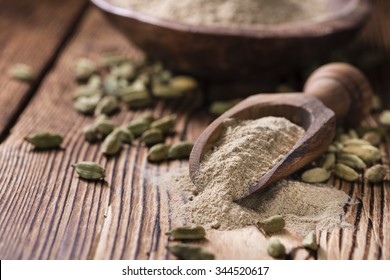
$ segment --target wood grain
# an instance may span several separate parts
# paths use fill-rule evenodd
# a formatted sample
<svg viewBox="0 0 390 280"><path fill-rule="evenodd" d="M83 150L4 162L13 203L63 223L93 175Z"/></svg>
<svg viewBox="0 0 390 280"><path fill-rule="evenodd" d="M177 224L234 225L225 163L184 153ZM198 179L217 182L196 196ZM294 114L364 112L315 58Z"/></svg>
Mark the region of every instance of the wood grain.
<svg viewBox="0 0 390 280"><path fill-rule="evenodd" d="M175 161L158 165L149 164L146 160L146 148L136 142L133 146L126 146L118 157L107 159L100 154L99 145L88 145L84 140L80 130L90 119L79 115L72 110L71 92L74 87L71 68L72 61L79 56L95 57L104 52L119 51L134 57L142 55L104 21L102 16L94 9L89 9L84 20L69 44L65 46L53 68L45 77L41 86L20 116L7 139L0 146L0 230L0 259L161 259L172 258L165 249L168 241L164 233L172 226L180 222L172 220L170 213L171 202L178 194L163 186L161 174L169 175L179 167L188 167L188 161ZM321 259L390 259L390 189L389 182L373 185L362 182L354 184L345 183L332 178L331 183L348 193L357 203L346 208L346 219L353 227L331 232L319 232L320 248L317 257ZM269 258L264 249L265 239L255 227L225 232L213 230L207 232L207 240L201 244L213 251L218 259L264 259ZM173 142L183 139L195 140L212 119L202 109L202 98L200 94L183 100L157 104L153 111L157 115L165 115L174 112L178 112L179 118L176 128L177 133L166 141ZM62 133L65 137L63 150L40 152L35 152L22 140L25 135L37 130L50 130ZM79 181L70 165L79 160L95 160L107 168L107 184ZM390 26L387 17L390 7L385 0L376 0L379 4L388 9L386 13L376 8L375 24L370 26L369 41L381 51L389 50L389 35L383 31ZM386 68L380 68L369 74L378 92L385 95L390 86ZM114 119L118 124L130 120L143 112L129 112L124 108ZM286 233L279 236L289 249L299 245L301 238ZM390 136L386 135L385 143L380 147L383 153L382 162L389 165ZM288 257L296 259L314 258L302 250L296 250ZM376 116L364 120L369 125L376 125Z"/></svg>
<svg viewBox="0 0 390 280"><path fill-rule="evenodd" d="M33 1L27 0L23 0L13 1L7 0L1 2L0 15L0 72L4 74L0 79L0 141L4 138L15 121L21 111L33 94L40 83L46 71L48 71L54 62L59 51L65 45L68 38L71 35L78 20L85 9L87 1L69 0L70 1L52 0ZM11 79L7 74L8 69L15 63L24 63L31 66L37 77L36 82L29 84L23 83Z"/></svg>

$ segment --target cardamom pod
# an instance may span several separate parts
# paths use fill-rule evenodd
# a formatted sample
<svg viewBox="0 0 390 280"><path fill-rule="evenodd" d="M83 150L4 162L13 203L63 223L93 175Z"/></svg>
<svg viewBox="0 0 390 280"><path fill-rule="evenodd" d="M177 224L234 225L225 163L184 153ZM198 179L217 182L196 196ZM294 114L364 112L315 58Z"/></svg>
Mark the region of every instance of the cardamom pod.
<svg viewBox="0 0 390 280"><path fill-rule="evenodd" d="M352 140L353 139L358 139L359 137L357 132L355 131L357 130L351 129L348 131L348 133Z"/></svg>
<svg viewBox="0 0 390 280"><path fill-rule="evenodd" d="M151 123L155 120L155 119L152 113L148 112L147 112L145 113L144 113L137 118L138 119L146 121L150 124Z"/></svg>
<svg viewBox="0 0 390 280"><path fill-rule="evenodd" d="M35 76L30 66L29 66L25 64L18 63L18 64L11 65L13 66L9 69L8 73L12 78L25 82L30 82L34 80L35 78Z"/></svg>
<svg viewBox="0 0 390 280"><path fill-rule="evenodd" d="M353 169L352 168L341 163L337 163L334 171L336 176L344 180L351 182L355 181L359 178L359 174Z"/></svg>
<svg viewBox="0 0 390 280"><path fill-rule="evenodd" d="M75 76L77 80L82 81L87 79L98 70L97 69L95 62L87 58L81 58L77 60L74 65Z"/></svg>
<svg viewBox="0 0 390 280"><path fill-rule="evenodd" d="M178 258L178 259L185 260L214 260L215 258L214 254L200 247L191 245L181 244L176 244L174 245L170 245L167 247L168 251Z"/></svg>
<svg viewBox="0 0 390 280"><path fill-rule="evenodd" d="M40 133L35 133L28 136L24 138L26 142L30 143L31 144L37 149L49 149L58 148L62 142L63 141L63 137L61 135L53 133L47 132L38 132Z"/></svg>
<svg viewBox="0 0 390 280"><path fill-rule="evenodd" d="M125 62L128 62L129 60L128 58L120 54L103 54L99 59L99 65L102 67L109 67L118 65Z"/></svg>
<svg viewBox="0 0 390 280"><path fill-rule="evenodd" d="M198 86L198 82L193 78L189 76L180 75L174 77L170 80L170 84L172 88L177 90L181 92L186 92L191 91L197 88Z"/></svg>
<svg viewBox="0 0 390 280"><path fill-rule="evenodd" d="M119 78L122 78L128 80L134 78L134 77L136 73L134 64L133 64L129 62L126 62L119 65L113 66L111 69L111 70L110 74Z"/></svg>
<svg viewBox="0 0 390 280"><path fill-rule="evenodd" d="M315 251L318 249L318 246L316 238L316 234L314 232L310 232L310 233L306 235L302 242L302 246L307 249Z"/></svg>
<svg viewBox="0 0 390 280"><path fill-rule="evenodd" d="M142 91L134 92L133 93L125 95L121 95L121 98L122 102L126 103L130 108L138 109L139 108L143 108L149 106L153 101L149 94L147 90Z"/></svg>
<svg viewBox="0 0 390 280"><path fill-rule="evenodd" d="M242 100L240 99L232 99L234 100L224 101L217 101L213 102L209 108L210 115L211 114L215 116L219 116L234 106Z"/></svg>
<svg viewBox="0 0 390 280"><path fill-rule="evenodd" d="M144 143L148 146L150 146L159 143L164 142L164 137L162 132L160 129L152 128L142 133L141 138Z"/></svg>
<svg viewBox="0 0 390 280"><path fill-rule="evenodd" d="M170 99L179 98L183 96L182 91L179 90L170 86L170 84L165 85L167 84L154 83L152 89L153 96L157 98L166 99Z"/></svg>
<svg viewBox="0 0 390 280"><path fill-rule="evenodd" d="M283 216L279 215L275 215L275 216L270 217L262 221L257 222L257 226L262 229L266 232L268 233L272 233L280 231L284 228L285 224L285 221Z"/></svg>
<svg viewBox="0 0 390 280"><path fill-rule="evenodd" d="M354 145L369 145L371 144L367 141L362 139L350 138L352 139L349 139L343 142L344 147L345 146Z"/></svg>
<svg viewBox="0 0 390 280"><path fill-rule="evenodd" d="M166 159L168 154L168 151L170 146L166 144L156 144L149 149L148 153L147 158L149 162L158 162Z"/></svg>
<svg viewBox="0 0 390 280"><path fill-rule="evenodd" d="M385 110L380 114L379 118L379 122L383 125L388 126L390 126L390 110Z"/></svg>
<svg viewBox="0 0 390 280"><path fill-rule="evenodd" d="M349 134L343 133L337 136L339 137L336 138L338 142L340 142L344 144L344 142L350 140L351 138Z"/></svg>
<svg viewBox="0 0 390 280"><path fill-rule="evenodd" d="M379 183L383 181L385 177L388 172L388 169L383 165L377 164L371 167L366 170L364 175L368 182L373 183Z"/></svg>
<svg viewBox="0 0 390 280"><path fill-rule="evenodd" d="M336 146L332 143L333 144L330 144L327 150L328 153L334 153L338 152L338 150Z"/></svg>
<svg viewBox="0 0 390 280"><path fill-rule="evenodd" d="M81 97L102 96L103 96L103 92L99 89L93 88L89 86L83 85L80 86L78 86L73 93L73 99L77 99Z"/></svg>
<svg viewBox="0 0 390 280"><path fill-rule="evenodd" d="M134 139L134 136L132 132L126 127L119 127L115 129L115 133L119 133L121 136L122 142L124 143L131 144Z"/></svg>
<svg viewBox="0 0 390 280"><path fill-rule="evenodd" d="M183 141L172 145L169 150L168 153L168 158L171 159L184 159L182 158L188 159L192 150L194 144L191 142L187 141Z"/></svg>
<svg viewBox="0 0 390 280"><path fill-rule="evenodd" d="M120 86L118 80L118 78L112 75L107 75L103 81L103 87L105 92L109 95L114 95L114 96L118 95L118 93Z"/></svg>
<svg viewBox="0 0 390 280"><path fill-rule="evenodd" d="M324 182L328 180L331 174L328 170L324 168L317 167L305 171L302 175L301 178L303 182L310 183L320 183Z"/></svg>
<svg viewBox="0 0 390 280"><path fill-rule="evenodd" d="M88 79L87 86L88 87L92 89L100 89L102 86L102 80L100 75L98 74L94 74Z"/></svg>
<svg viewBox="0 0 390 280"><path fill-rule="evenodd" d="M135 137L141 136L143 132L144 132L150 128L150 123L148 120L140 119L135 119L127 124L127 128L132 132Z"/></svg>
<svg viewBox="0 0 390 280"><path fill-rule="evenodd" d="M342 150L342 152L356 155L366 162L367 164L371 164L377 161L381 158L381 154L379 149L371 145L347 145L349 146L345 146Z"/></svg>
<svg viewBox="0 0 390 280"><path fill-rule="evenodd" d="M337 162L348 166L354 169L359 170L366 168L366 165L362 159L355 155L353 154L341 153L337 155Z"/></svg>
<svg viewBox="0 0 390 280"><path fill-rule="evenodd" d="M111 133L116 127L116 125L109 119L108 119L106 115L101 115L97 117L94 123L94 124L96 131L104 137L105 137Z"/></svg>
<svg viewBox="0 0 390 280"><path fill-rule="evenodd" d="M159 129L164 133L162 134L168 134L174 127L176 122L176 118L177 118L175 114L171 115L169 115L155 121L151 123L150 127L152 128Z"/></svg>
<svg viewBox="0 0 390 280"><path fill-rule="evenodd" d="M374 146L378 146L381 142L381 138L382 138L381 134L377 133L378 132L370 131L372 132L368 132L363 135L362 139L369 142L370 144Z"/></svg>
<svg viewBox="0 0 390 280"><path fill-rule="evenodd" d="M285 246L276 238L275 237L271 237L268 242L267 245L267 251L270 256L274 258L282 258L285 256L286 252Z"/></svg>
<svg viewBox="0 0 390 280"><path fill-rule="evenodd" d="M95 109L94 114L96 116L98 116L102 114L108 115L113 113L119 109L119 104L117 98L114 96L105 96L100 100Z"/></svg>
<svg viewBox="0 0 390 280"><path fill-rule="evenodd" d="M371 106L371 110L375 112L380 111L382 107L382 101L378 94L374 94L372 95Z"/></svg>
<svg viewBox="0 0 390 280"><path fill-rule="evenodd" d="M83 114L92 114L94 111L101 98L100 94L87 97L83 96L75 100L74 105L75 110Z"/></svg>
<svg viewBox="0 0 390 280"><path fill-rule="evenodd" d="M204 227L200 226L186 226L182 227L177 227L166 233L168 235L175 239L180 240L195 240L202 239L204 238L206 233Z"/></svg>
<svg viewBox="0 0 390 280"><path fill-rule="evenodd" d="M89 124L83 128L83 132L86 140L87 141L91 143L97 142L99 139L99 133L98 133L94 124Z"/></svg>
<svg viewBox="0 0 390 280"><path fill-rule="evenodd" d="M336 160L336 155L333 153L328 153L330 154L326 154L323 159L322 162L321 166L323 169L330 170L334 168Z"/></svg>
<svg viewBox="0 0 390 280"><path fill-rule="evenodd" d="M386 128L382 127L359 127L356 129L360 137L361 137L365 136L363 135L369 132L375 132L379 134L380 134L381 138L385 133L386 135Z"/></svg>
<svg viewBox="0 0 390 280"><path fill-rule="evenodd" d="M89 180L103 180L105 176L105 169L98 164L93 162L87 161L83 161L72 165L75 169L77 173L81 178Z"/></svg>
<svg viewBox="0 0 390 280"><path fill-rule="evenodd" d="M116 132L113 131L103 140L101 151L102 149L103 154L110 156L117 154L120 150L122 146L122 134L118 132L114 131Z"/></svg>

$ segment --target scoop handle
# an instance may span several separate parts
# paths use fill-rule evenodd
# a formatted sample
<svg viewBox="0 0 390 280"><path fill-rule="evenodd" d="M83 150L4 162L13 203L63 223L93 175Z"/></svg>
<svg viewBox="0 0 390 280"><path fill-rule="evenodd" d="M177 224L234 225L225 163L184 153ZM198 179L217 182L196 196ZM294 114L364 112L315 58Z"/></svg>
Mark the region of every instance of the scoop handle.
<svg viewBox="0 0 390 280"><path fill-rule="evenodd" d="M330 63L317 69L317 70L313 72L306 82L304 88L304 93L309 95L314 96L320 100L329 108L334 112L338 123L343 123L348 126L355 126L359 124L364 117L368 115L371 107L371 101L373 93L370 83L361 71L351 65L344 63Z"/></svg>

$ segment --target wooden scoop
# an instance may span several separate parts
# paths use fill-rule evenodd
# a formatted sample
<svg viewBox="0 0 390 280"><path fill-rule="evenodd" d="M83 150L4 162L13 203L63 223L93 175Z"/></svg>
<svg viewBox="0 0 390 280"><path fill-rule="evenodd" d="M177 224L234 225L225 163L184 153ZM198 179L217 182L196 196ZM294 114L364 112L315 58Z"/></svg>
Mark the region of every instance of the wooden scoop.
<svg viewBox="0 0 390 280"><path fill-rule="evenodd" d="M330 63L316 70L309 78L304 87L304 93L270 94L259 94L251 96L241 102L226 112L210 124L198 138L191 153L189 163L190 176L193 181L203 156L217 143L224 129L223 121L228 118L245 119L255 119L268 116L284 117L305 129L304 135L284 158L258 180L243 197L247 196L254 192L261 190L273 183L291 174L312 161L326 151L335 134L336 122L342 122L349 126L358 125L363 118L369 113L371 101L372 91L370 84L361 72L352 66L344 63ZM242 198L238 196L235 200Z"/></svg>

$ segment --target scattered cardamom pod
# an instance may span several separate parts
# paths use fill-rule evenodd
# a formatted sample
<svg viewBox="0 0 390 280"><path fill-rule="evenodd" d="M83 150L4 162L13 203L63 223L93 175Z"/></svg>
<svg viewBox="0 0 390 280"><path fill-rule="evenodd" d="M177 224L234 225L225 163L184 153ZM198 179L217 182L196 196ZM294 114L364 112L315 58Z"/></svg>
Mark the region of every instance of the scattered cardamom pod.
<svg viewBox="0 0 390 280"><path fill-rule="evenodd" d="M307 249L315 251L318 249L318 246L316 238L316 234L314 232L310 232L310 233L306 235L302 242L302 246Z"/></svg>
<svg viewBox="0 0 390 280"><path fill-rule="evenodd" d="M101 96L103 96L103 92L99 89L94 88L84 85L80 85L82 86L78 86L73 93L73 99L77 99L81 97Z"/></svg>
<svg viewBox="0 0 390 280"><path fill-rule="evenodd" d="M240 99L232 99L234 100L222 101L217 101L213 102L209 108L209 113L215 116L219 116L234 106L242 100Z"/></svg>
<svg viewBox="0 0 390 280"><path fill-rule="evenodd" d="M181 76L176 76L171 79L170 82L171 87L181 92L186 92L191 91L197 88L199 86L198 85L197 81L193 78L189 76L179 75Z"/></svg>
<svg viewBox="0 0 390 280"><path fill-rule="evenodd" d="M336 146L332 143L331 146L330 144L327 150L328 153L334 153L338 152L338 150Z"/></svg>
<svg viewBox="0 0 390 280"><path fill-rule="evenodd" d="M337 163L334 171L336 176L346 181L352 182L357 180L359 178L359 174L353 169L352 168L341 163Z"/></svg>
<svg viewBox="0 0 390 280"><path fill-rule="evenodd" d="M268 242L267 245L267 251L270 256L274 258L282 258L285 256L286 252L285 246L276 238L275 237L271 237Z"/></svg>
<svg viewBox="0 0 390 280"><path fill-rule="evenodd" d="M371 164L377 161L381 158L381 154L379 149L371 145L347 145L349 146L345 146L342 150L342 152L356 155L362 159L368 164Z"/></svg>
<svg viewBox="0 0 390 280"><path fill-rule="evenodd" d="M102 86L102 80L100 75L98 74L92 74L88 80L87 84L87 88L88 87L92 89L100 89Z"/></svg>
<svg viewBox="0 0 390 280"><path fill-rule="evenodd" d="M105 169L98 164L93 162L87 161L83 161L72 165L76 170L77 173L81 178L89 180L103 180L105 176Z"/></svg>
<svg viewBox="0 0 390 280"><path fill-rule="evenodd" d="M117 98L114 96L106 96L102 98L96 106L94 113L95 116L98 116L102 114L106 115L110 115L111 114L119 109L119 104Z"/></svg>
<svg viewBox="0 0 390 280"><path fill-rule="evenodd" d="M87 97L83 96L75 100L74 105L75 110L83 114L92 114L94 111L101 98L100 94Z"/></svg>
<svg viewBox="0 0 390 280"><path fill-rule="evenodd" d="M149 149L148 153L147 158L149 162L159 162L166 159L168 154L168 151L170 146L166 144L156 144Z"/></svg>
<svg viewBox="0 0 390 280"><path fill-rule="evenodd" d="M215 258L214 254L213 254L206 250L200 247L191 245L181 244L176 244L174 245L170 245L167 247L168 251L178 258L178 259L185 260L214 260Z"/></svg>
<svg viewBox="0 0 390 280"><path fill-rule="evenodd" d="M154 83L152 89L153 96L157 98L166 99L170 99L179 98L183 96L182 91L179 90L169 85L171 84L166 84Z"/></svg>
<svg viewBox="0 0 390 280"><path fill-rule="evenodd" d="M351 129L348 131L348 133L352 140L353 139L358 139L359 137L357 132L355 131L357 130Z"/></svg>
<svg viewBox="0 0 390 280"><path fill-rule="evenodd" d="M148 112L147 112L145 113L144 113L137 118L138 119L143 120L149 123L150 125L155 119L152 113Z"/></svg>
<svg viewBox="0 0 390 280"><path fill-rule="evenodd" d="M272 233L280 231L283 229L284 229L285 223L284 217L280 215L276 215L271 217L270 217L262 221L257 222L257 226L262 229L266 232L268 233Z"/></svg>
<svg viewBox="0 0 390 280"><path fill-rule="evenodd" d="M8 74L13 78L22 81L26 82L30 82L34 80L35 78L35 76L30 66L29 66L25 64L18 63L18 64L11 65L13 66L9 69Z"/></svg>
<svg viewBox="0 0 390 280"><path fill-rule="evenodd" d="M337 155L337 162L348 166L354 169L359 170L366 168L366 165L362 159L355 155L353 154L341 153Z"/></svg>
<svg viewBox="0 0 390 280"><path fill-rule="evenodd" d="M376 146L378 146L381 142L381 138L382 138L381 134L378 133L374 131L370 131L370 132L365 133L362 138L363 140L368 141L371 145Z"/></svg>
<svg viewBox="0 0 390 280"><path fill-rule="evenodd" d="M150 125L151 129L152 128L160 129L163 133L164 134L168 134L174 127L176 122L176 118L177 118L175 114L171 115L169 115L157 120L153 121Z"/></svg>
<svg viewBox="0 0 390 280"><path fill-rule="evenodd" d="M129 62L126 62L119 65L113 66L111 69L110 74L119 78L127 79L128 80L134 78L134 77L136 73L134 64L133 64Z"/></svg>
<svg viewBox="0 0 390 280"><path fill-rule="evenodd" d="M344 142L350 140L351 138L349 134L343 133L337 136L339 137L336 138L338 142L340 142L344 144Z"/></svg>
<svg viewBox="0 0 390 280"><path fill-rule="evenodd" d="M164 142L164 137L162 132L160 129L152 128L142 133L141 138L144 143L148 146L151 146L155 144Z"/></svg>
<svg viewBox="0 0 390 280"><path fill-rule="evenodd" d="M322 161L321 167L324 169L328 170L332 170L334 168L336 160L336 155L333 153L329 153L325 155Z"/></svg>
<svg viewBox="0 0 390 280"><path fill-rule="evenodd" d="M150 123L148 120L142 119L135 119L127 124L127 128L132 132L135 137L141 136L140 135L144 132L150 128Z"/></svg>
<svg viewBox="0 0 390 280"><path fill-rule="evenodd" d="M390 110L386 110L382 111L382 112L379 117L379 121L382 125L389 126L390 126Z"/></svg>
<svg viewBox="0 0 390 280"><path fill-rule="evenodd" d="M75 76L77 80L82 81L87 79L98 70L97 69L95 62L87 58L81 58L77 60L74 65Z"/></svg>
<svg viewBox="0 0 390 280"><path fill-rule="evenodd" d="M317 167L305 171L302 175L301 178L303 182L310 183L320 183L324 182L328 180L331 174L328 170L324 168Z"/></svg>
<svg viewBox="0 0 390 280"><path fill-rule="evenodd" d="M166 233L168 235L177 240L195 240L202 239L204 238L206 233L204 227L200 226L185 226L183 227L177 227Z"/></svg>
<svg viewBox="0 0 390 280"><path fill-rule="evenodd" d="M133 93L125 95L121 95L121 98L122 102L126 103L129 107L134 109L143 108L148 106L152 104L153 101L149 94L147 90L142 91L134 92Z"/></svg>
<svg viewBox="0 0 390 280"><path fill-rule="evenodd" d="M89 124L83 128L83 132L86 140L87 141L91 143L97 142L99 139L99 133L98 133L94 124Z"/></svg>
<svg viewBox="0 0 390 280"><path fill-rule="evenodd" d="M112 75L108 75L104 78L103 83L103 87L105 92L109 95L114 95L114 96L118 95L118 93L120 86L118 80L118 78Z"/></svg>
<svg viewBox="0 0 390 280"><path fill-rule="evenodd" d="M366 170L364 175L368 182L373 183L379 183L383 181L385 177L388 172L388 169L383 165L377 164L371 167Z"/></svg>
<svg viewBox="0 0 390 280"><path fill-rule="evenodd" d="M60 147L61 142L62 144L63 138L61 135L53 133L47 132L38 132L40 133L35 133L28 136L24 138L26 142L30 143L31 144L37 149L51 149Z"/></svg>
<svg viewBox="0 0 390 280"><path fill-rule="evenodd" d="M168 158L171 159L188 159L192 150L194 144L191 142L187 141L183 141L172 145L169 150L168 153Z"/></svg>
<svg viewBox="0 0 390 280"><path fill-rule="evenodd" d="M101 149L103 154L110 156L117 154L120 150L122 146L122 134L116 131L115 132L113 131L105 138L102 144L102 148Z"/></svg>
<svg viewBox="0 0 390 280"><path fill-rule="evenodd" d="M125 127L119 127L115 129L115 133L119 133L121 136L122 142L124 143L131 144L134 139L134 135L133 134L128 128L124 126Z"/></svg>
<svg viewBox="0 0 390 280"><path fill-rule="evenodd" d="M344 147L345 146L354 145L369 145L371 144L367 141L362 139L350 138L352 139L349 139L343 142Z"/></svg>
<svg viewBox="0 0 390 280"><path fill-rule="evenodd" d="M104 137L105 137L111 133L116 127L116 125L105 115L100 115L95 119L94 126L97 132L103 136Z"/></svg>

